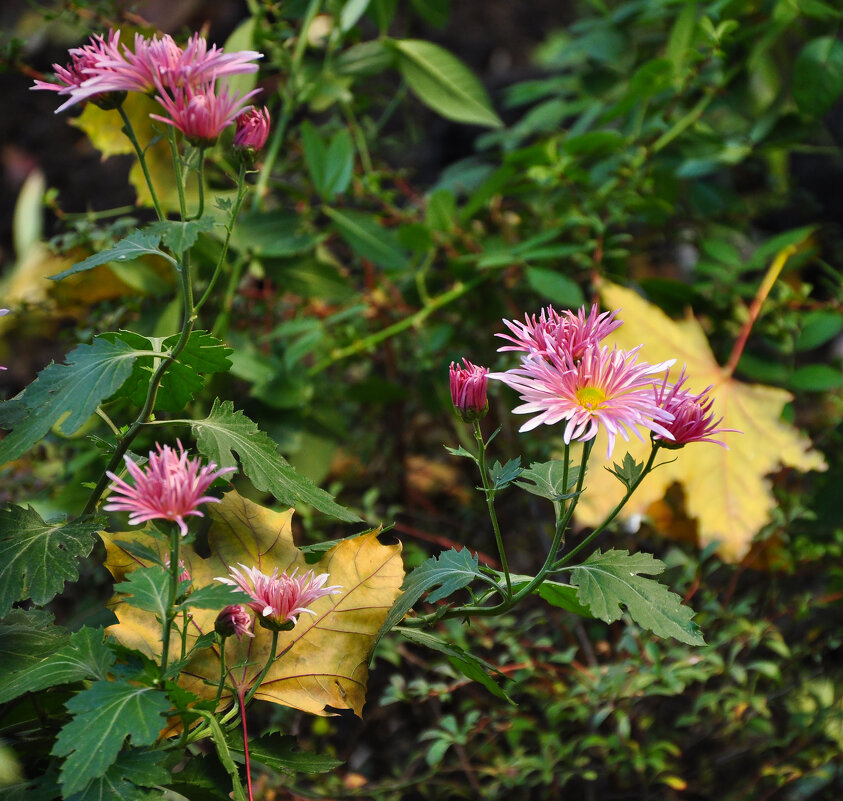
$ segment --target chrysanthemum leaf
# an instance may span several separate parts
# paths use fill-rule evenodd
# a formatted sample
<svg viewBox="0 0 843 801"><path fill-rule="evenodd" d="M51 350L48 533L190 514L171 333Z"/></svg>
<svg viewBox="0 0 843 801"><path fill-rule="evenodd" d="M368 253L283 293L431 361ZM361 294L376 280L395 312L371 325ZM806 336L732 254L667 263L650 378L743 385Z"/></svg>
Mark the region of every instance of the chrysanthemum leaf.
<svg viewBox="0 0 843 801"><path fill-rule="evenodd" d="M111 247L96 253L80 262L74 264L69 268L57 274L48 277L52 280L59 281L65 278L112 261L125 262L131 261L144 255L158 255L166 258L170 258L158 248L161 233L150 230L136 230Z"/></svg>
<svg viewBox="0 0 843 801"><path fill-rule="evenodd" d="M80 345L67 355L65 364L51 364L39 373L38 377L18 396L0 405L0 420L14 430L0 441L0 465L17 458L39 441L60 421L60 430L67 435L78 430L96 410L100 403L117 392L130 375L136 354L131 347L120 341L112 342L103 337L96 337L90 345Z"/></svg>
<svg viewBox="0 0 843 801"><path fill-rule="evenodd" d="M618 620L625 609L636 624L662 637L671 637L691 645L701 645L705 642L697 625L692 621L694 610L682 604L682 599L656 580L644 578L639 574L656 575L664 571L665 564L648 554L640 553L631 555L625 550L610 550L604 553L598 550L582 564L571 568L571 583L579 588L578 600L590 609L594 616L608 623Z"/></svg>
<svg viewBox="0 0 843 801"><path fill-rule="evenodd" d="M183 545L179 553L198 593L215 585L215 578L228 575L229 568L241 564L258 567L262 572L304 570L330 574L327 584L341 586L340 593L319 598L311 607L316 614L302 613L292 631L280 633L278 650L290 649L273 665L255 697L317 714L326 714L326 707L349 708L360 714L365 698L368 660L378 631L399 592L403 576L399 545L383 546L377 540L377 530L338 542L314 564L307 564L304 554L293 544L291 526L292 510L279 513L250 502L233 491L224 495L220 503L207 506L209 558L200 558L189 545ZM161 650L161 629L153 613L132 607L119 595L109 603L121 623L108 629L122 645L139 650L150 657L157 657ZM168 545L142 532L102 534L108 553L106 564L116 580L123 580L138 568L147 567L143 560L118 546L117 541L134 540L155 551L162 558ZM227 638L227 665L249 663L245 673L247 683L255 679L267 660L272 636L268 630L255 624L253 638ZM181 685L201 698L214 698L220 669L218 647L201 649L186 668ZM191 606L187 645L188 654L201 633L213 632L217 610ZM170 651L175 653L180 644L174 631ZM230 703L230 694L225 693L223 703Z"/></svg>
<svg viewBox="0 0 843 801"><path fill-rule="evenodd" d="M89 555L94 543L93 535L104 525L104 518L85 517L69 522L45 522L32 507L13 506L5 510L0 509L0 594L0 616L5 615L15 602L30 599L39 606L45 604L63 589L65 581L74 581L79 577L75 559Z"/></svg>
<svg viewBox="0 0 843 801"><path fill-rule="evenodd" d="M199 451L222 468L237 465L234 453L239 456L242 470L258 490L270 492L281 502L292 505L303 503L340 520L355 522L360 519L357 515L336 503L328 493L317 487L307 478L299 473L277 452L275 443L239 410L235 410L232 402L216 399L207 418L193 422L192 427Z"/></svg>
<svg viewBox="0 0 843 801"><path fill-rule="evenodd" d="M98 681L72 698L66 705L74 717L59 733L52 752L55 756L67 756L62 768L61 781L65 797L84 789L92 779L103 776L114 763L125 740L129 736L134 746L150 745L156 741L164 722L163 714L170 708L170 703L163 691L131 684L125 681Z"/></svg>
<svg viewBox="0 0 843 801"><path fill-rule="evenodd" d="M686 363L690 389L698 393L710 384L714 418L723 417L722 426L740 430L722 437L730 449L709 443L691 443L670 455L677 458L647 475L620 514L624 517L643 515L664 498L667 489L677 482L683 489L687 514L696 520L700 546L719 541L721 557L737 561L745 554L755 533L768 522L775 504L768 475L786 466L805 471L827 469L822 455L811 447L811 441L780 416L791 395L782 389L736 381L716 363L701 325L691 316L676 322L631 290L603 281L599 291L606 307L620 309L624 324L609 337L609 342L627 349L643 343L641 358L651 363L676 358L678 368ZM575 509L579 524L597 526L620 500L625 490L603 467L605 453L599 445L594 448L589 462L588 489ZM647 460L651 443L632 440L624 446L636 460Z"/></svg>
<svg viewBox="0 0 843 801"><path fill-rule="evenodd" d="M169 606L169 572L161 566L154 565L149 567L140 568L127 575L126 580L115 585L114 590L126 596L125 602L140 609L153 612L159 621L164 620Z"/></svg>
<svg viewBox="0 0 843 801"><path fill-rule="evenodd" d="M522 471L520 475L521 481L516 482L518 486L533 494L546 498L552 501L558 501L571 497L570 492L575 486L578 478L579 468L569 463L567 474L567 487L565 480L565 466L563 460L552 460L544 463L532 463L529 468Z"/></svg>
<svg viewBox="0 0 843 801"><path fill-rule="evenodd" d="M299 750L297 739L291 735L277 735L250 739L249 748L251 760L262 764L276 771L289 774L303 773L309 774L328 773L344 763L331 755L311 753ZM228 739L228 747L234 754L243 755L243 744L242 735L238 732L232 732Z"/></svg>
<svg viewBox="0 0 843 801"><path fill-rule="evenodd" d="M161 798L161 791L145 789L153 786L169 784L171 777L170 771L162 763L166 751L146 751L138 749L130 749L119 754L116 760L103 775L94 779L81 791L69 797L67 801L141 801L150 801Z"/></svg>

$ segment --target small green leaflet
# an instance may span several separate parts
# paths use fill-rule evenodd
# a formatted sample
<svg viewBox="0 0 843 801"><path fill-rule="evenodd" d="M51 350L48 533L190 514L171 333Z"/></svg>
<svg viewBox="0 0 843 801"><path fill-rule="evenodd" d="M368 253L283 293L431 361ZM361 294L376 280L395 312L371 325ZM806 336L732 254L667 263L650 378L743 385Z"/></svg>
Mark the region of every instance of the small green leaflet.
<svg viewBox="0 0 843 801"><path fill-rule="evenodd" d="M214 217L204 216L201 219L182 222L169 220L154 222L147 227L146 231L158 236L165 246L175 254L179 256L194 245L198 237L199 233L211 231L215 224Z"/></svg>
<svg viewBox="0 0 843 801"><path fill-rule="evenodd" d="M39 373L38 377L18 396L0 405L0 419L13 423L13 431L0 441L0 465L19 457L40 440L61 420L60 430L67 435L78 430L96 410L100 403L117 392L130 375L137 354L131 347L120 341L111 342L105 337L96 337L91 345L80 345L67 355L65 364L51 364Z"/></svg>
<svg viewBox="0 0 843 801"><path fill-rule="evenodd" d="M296 738L292 735L270 736L250 740L249 747L251 759L279 772L292 775L297 773L314 774L330 772L344 763L332 756L305 752L299 749ZM232 733L228 740L228 745L232 754L240 758L244 755L242 733L238 731Z"/></svg>
<svg viewBox="0 0 843 801"><path fill-rule="evenodd" d="M665 569L664 563L645 553L630 555L627 550L613 550L605 552L597 551L582 564L571 568L571 582L579 588L578 600L588 607L593 615L608 623L620 620L624 606L635 623L661 637L672 637L691 646L706 644L698 627L692 620L695 611L682 603L682 598L657 581L643 578L638 574L657 575Z"/></svg>
<svg viewBox="0 0 843 801"><path fill-rule="evenodd" d="M452 666L470 680L478 682L494 695L511 703L515 703L503 689L489 675L489 671L501 675L492 665L459 647L445 641L427 632L402 627L399 632L408 641L439 652L447 656Z"/></svg>
<svg viewBox="0 0 843 801"><path fill-rule="evenodd" d="M115 585L114 591L130 596L125 602L134 607L155 613L159 620L164 620L169 606L169 585L170 577L168 572L163 566L155 566L139 568L126 575L126 580Z"/></svg>
<svg viewBox="0 0 843 801"><path fill-rule="evenodd" d="M162 716L171 708L165 692L147 687L137 687L125 681L98 681L69 700L66 707L75 716L59 733L52 751L55 756L67 756L61 771L61 782L65 797L84 789L91 779L103 776L116 760L126 738L130 736L133 746L151 745L156 741L164 723Z"/></svg>
<svg viewBox="0 0 843 801"><path fill-rule="evenodd" d="M399 623L421 597L426 592L437 585L442 585L427 598L431 602L435 602L468 585L473 580L481 576L477 555L464 548L459 551L452 549L428 559L407 575L401 587L402 593L389 612L375 639L374 647L386 633Z"/></svg>
<svg viewBox="0 0 843 801"><path fill-rule="evenodd" d="M245 603L251 600L251 596L230 586L221 584L212 584L196 590L189 595L185 601L174 607L177 612L193 607L207 609L221 609L226 606Z"/></svg>
<svg viewBox="0 0 843 801"><path fill-rule="evenodd" d="M336 194L342 194L348 187L352 176L354 151L349 132L346 128L342 128L335 133L328 143L324 141L314 126L306 120L300 128L307 167L315 188L324 201L331 202Z"/></svg>
<svg viewBox="0 0 843 801"><path fill-rule="evenodd" d="M161 410L175 413L181 411L203 387L202 375L225 371L232 365L228 357L233 350L205 331L193 331L176 361L171 363L164 375L156 397L155 410ZM121 389L120 395L129 398L138 406L142 406L145 401L150 379L162 358L149 355L150 351L163 356L171 352L179 338L178 334L162 338L148 337L129 331L122 331L115 334L102 335L112 341L121 341L133 349L145 353L136 359L130 376Z"/></svg>
<svg viewBox="0 0 843 801"><path fill-rule="evenodd" d="M613 468L603 467L614 475L629 489L638 481L644 468L644 462L638 462L628 453L626 453L622 464L613 463Z"/></svg>
<svg viewBox="0 0 843 801"><path fill-rule="evenodd" d="M544 463L532 463L529 468L522 471L520 475L521 481L516 482L518 486L529 492L556 502L572 497L570 491L576 484L580 468L569 465L567 480L567 487L564 486L564 462L560 460L552 460Z"/></svg>
<svg viewBox="0 0 843 801"><path fill-rule="evenodd" d="M65 581L78 580L78 571L75 562L76 558L86 556L91 552L94 542L93 535L105 526L105 519L100 517L85 517L69 522L48 523L31 507L12 506L6 510L0 509L0 600L0 615L5 615L15 602L30 599L39 606L45 604L63 589Z"/></svg>
<svg viewBox="0 0 843 801"><path fill-rule="evenodd" d="M69 642L69 632L62 627L54 625L52 614L45 610L34 608L26 610L15 608L0 621L0 674L8 678L12 674L34 665Z"/></svg>
<svg viewBox="0 0 843 801"><path fill-rule="evenodd" d="M0 703L4 703L28 692L32 692L59 685L90 679L105 679L115 660L115 655L103 641L103 630L84 627L72 635L68 644L36 664L5 677L3 685L0 689Z"/></svg>
<svg viewBox="0 0 843 801"><path fill-rule="evenodd" d="M123 262L132 260L147 254L159 255L174 264L172 257L159 249L160 234L150 230L136 230L113 247L99 252L65 270L58 274L48 277L52 280L59 281L69 276L89 270L97 266L113 261Z"/></svg>
<svg viewBox="0 0 843 801"><path fill-rule="evenodd" d="M310 480L296 472L277 452L275 443L239 410L235 412L232 401L221 402L217 397L207 418L190 422L200 452L221 467L236 466L235 451L239 456L243 471L258 490L270 492L281 502L293 506L299 503L307 504L328 515L347 522L358 522L360 517L336 503L328 493L314 485Z"/></svg>
<svg viewBox="0 0 843 801"><path fill-rule="evenodd" d="M520 465L520 457L516 457L506 462L503 466L498 460L489 469L489 478L492 480L493 490L499 490L506 487L522 474L523 471Z"/></svg>
<svg viewBox="0 0 843 801"><path fill-rule="evenodd" d="M150 751L132 749L120 753L115 761L102 776L94 779L80 792L69 797L66 801L151 801L162 798L161 790L151 791L141 788L168 784L171 777L170 772L163 763L168 755L164 750Z"/></svg>

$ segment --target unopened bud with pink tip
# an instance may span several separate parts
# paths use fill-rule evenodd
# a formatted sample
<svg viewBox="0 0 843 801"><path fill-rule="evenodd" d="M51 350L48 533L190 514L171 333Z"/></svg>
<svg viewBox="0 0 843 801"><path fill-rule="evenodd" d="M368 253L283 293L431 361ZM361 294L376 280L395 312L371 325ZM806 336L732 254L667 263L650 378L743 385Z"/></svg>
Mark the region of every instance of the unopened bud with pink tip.
<svg viewBox="0 0 843 801"><path fill-rule="evenodd" d="M450 385L451 397L455 410L462 421L472 423L481 419L485 416L488 410L487 383L488 368L475 365L464 358L462 367L452 362L450 366Z"/></svg>
<svg viewBox="0 0 843 801"><path fill-rule="evenodd" d="M221 637L225 638L234 635L240 640L242 636L255 637L251 630L251 618L245 606L239 605L229 605L222 610L217 617L215 623L215 630Z"/></svg>
<svg viewBox="0 0 843 801"><path fill-rule="evenodd" d="M240 156L244 156L250 161L254 159L255 154L263 148L268 138L270 122L269 110L264 105L263 109L252 107L240 114L235 120L236 128L233 144L235 150Z"/></svg>

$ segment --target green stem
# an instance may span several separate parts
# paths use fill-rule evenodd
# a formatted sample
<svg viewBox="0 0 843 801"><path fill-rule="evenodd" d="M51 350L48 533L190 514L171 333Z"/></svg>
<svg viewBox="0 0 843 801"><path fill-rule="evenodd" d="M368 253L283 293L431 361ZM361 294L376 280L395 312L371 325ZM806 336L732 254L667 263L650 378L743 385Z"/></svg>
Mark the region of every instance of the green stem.
<svg viewBox="0 0 843 801"><path fill-rule="evenodd" d="M297 87L299 79L299 73L307 42L307 33L320 8L321 0L310 0L302 24L291 61L284 93L280 118L264 155L264 161L255 185L254 207L258 208L263 201L271 173L279 154L287 128L296 106Z"/></svg>
<svg viewBox="0 0 843 801"><path fill-rule="evenodd" d="M187 220L186 204L184 190L184 179L180 154L179 153L174 126L168 125L168 141L170 148L173 162L179 200L180 214L182 220Z"/></svg>
<svg viewBox="0 0 843 801"><path fill-rule="evenodd" d="M165 216L160 205L149 171L144 152L137 139L131 122L122 105L117 108L123 122L123 130L132 144L135 151L145 179L157 216L159 220L164 220Z"/></svg>
<svg viewBox="0 0 843 801"><path fill-rule="evenodd" d="M210 296L221 273L228 251L232 232L246 193L245 175L246 171L245 164L240 164L237 182L238 191L236 199L232 209L229 221L226 227L226 233L221 251L208 286L194 308L195 312L198 312Z"/></svg>
<svg viewBox="0 0 843 801"><path fill-rule="evenodd" d="M309 375L315 375L336 362L366 350L383 341L409 328L418 326L433 312L466 294L488 278L489 274L482 274L465 283L459 282L449 290L437 296L421 309L408 317L369 336L359 340L344 348L335 349L328 357L310 368Z"/></svg>
<svg viewBox="0 0 843 801"><path fill-rule="evenodd" d="M552 570L557 570L570 562L572 558L589 545L616 517L648 473L652 470L653 464L660 446L657 441L653 441L652 448L648 461L637 480L631 484L624 496L605 520L598 527L573 549L552 566Z"/></svg>
<svg viewBox="0 0 843 801"><path fill-rule="evenodd" d="M512 595L511 579L504 547L494 503L494 494L488 474L485 458L487 443L484 441L479 421L474 421L473 425L475 438L478 446L478 465L480 472L489 514L492 524L499 556L504 574L506 586L506 592L505 599L508 600Z"/></svg>
<svg viewBox="0 0 843 801"><path fill-rule="evenodd" d="M276 657L276 651L279 632L273 630L269 657L266 664L247 694L243 703L243 707L249 702L259 687L269 670Z"/></svg>
<svg viewBox="0 0 843 801"><path fill-rule="evenodd" d="M186 655L186 651L188 619L188 613L186 609L182 613L181 647L180 655L180 659L184 660Z"/></svg>
<svg viewBox="0 0 843 801"><path fill-rule="evenodd" d="M361 161L365 175L369 175L373 170L371 158L365 136L349 104L344 102L340 105L355 142Z"/></svg>
<svg viewBox="0 0 843 801"><path fill-rule="evenodd" d="M180 531L178 526L173 522L170 538L170 554L168 604L163 624L161 665L160 674L162 681L166 671L169 654L171 627L174 620L173 606L175 605L179 580L179 566L178 561L179 557Z"/></svg>
<svg viewBox="0 0 843 801"><path fill-rule="evenodd" d="M219 639L220 657L220 679L213 709L215 712L219 705L224 688L226 673L226 662L225 649L227 638L219 635L217 635Z"/></svg>
<svg viewBox="0 0 843 801"><path fill-rule="evenodd" d="M205 189L204 185L205 179L205 148L199 148L198 157L199 161L197 170L198 184L198 207L195 215L193 219L199 219L204 215L205 195Z"/></svg>

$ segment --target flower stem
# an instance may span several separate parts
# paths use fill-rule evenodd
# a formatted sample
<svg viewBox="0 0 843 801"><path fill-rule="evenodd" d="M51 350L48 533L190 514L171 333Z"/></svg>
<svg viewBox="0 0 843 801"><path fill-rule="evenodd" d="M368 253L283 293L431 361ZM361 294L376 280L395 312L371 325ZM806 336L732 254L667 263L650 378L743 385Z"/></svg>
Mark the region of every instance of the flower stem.
<svg viewBox="0 0 843 801"><path fill-rule="evenodd" d="M504 574L506 586L506 592L505 599L509 599L512 595L511 578L506 555L494 504L494 492L489 479L485 458L487 444L484 440L479 421L474 421L473 425L475 438L478 446L478 457L477 462L480 473L488 510L494 533L499 556Z"/></svg>
<svg viewBox="0 0 843 801"><path fill-rule="evenodd" d="M178 146L174 127L169 124L167 133L174 169L179 200L180 214L182 220L187 220L187 214L184 187L184 178L182 168L181 157L178 150Z"/></svg>
<svg viewBox="0 0 843 801"><path fill-rule="evenodd" d="M259 687L269 670L276 657L276 651L279 631L273 631L269 657L262 671L252 685L249 691L246 695L244 704L248 704L251 699Z"/></svg>
<svg viewBox="0 0 843 801"><path fill-rule="evenodd" d="M163 623L161 664L160 673L162 681L166 672L169 654L170 639L172 624L175 616L173 610L175 604L179 579L179 557L180 531L177 525L173 523L170 538L170 551L169 556L170 562L168 598L168 605Z"/></svg>
<svg viewBox="0 0 843 801"><path fill-rule="evenodd" d="M251 780L250 761L250 757L244 696L242 688L237 692L242 727L245 762L245 768L247 783L247 789L249 801L253 801L253 793Z"/></svg>
<svg viewBox="0 0 843 801"><path fill-rule="evenodd" d="M165 216L160 205L151 177L145 157L145 154L138 141L130 119L121 105L117 108L123 122L123 131L129 139L135 151L145 179L157 216L159 220L164 220Z"/></svg>
<svg viewBox="0 0 843 801"><path fill-rule="evenodd" d="M624 496L605 520L581 542L551 567L555 571L570 562L573 557L589 545L599 534L603 532L619 513L648 473L652 470L654 461L660 446L657 441L653 441L650 455L646 464L638 478L628 488Z"/></svg>
<svg viewBox="0 0 843 801"><path fill-rule="evenodd" d="M226 662L225 649L227 638L217 635L219 640L220 656L220 678L214 705L213 709L215 712L219 705L224 688L226 673Z"/></svg>

